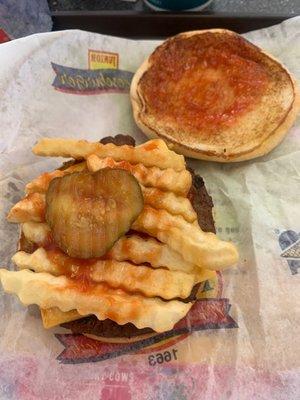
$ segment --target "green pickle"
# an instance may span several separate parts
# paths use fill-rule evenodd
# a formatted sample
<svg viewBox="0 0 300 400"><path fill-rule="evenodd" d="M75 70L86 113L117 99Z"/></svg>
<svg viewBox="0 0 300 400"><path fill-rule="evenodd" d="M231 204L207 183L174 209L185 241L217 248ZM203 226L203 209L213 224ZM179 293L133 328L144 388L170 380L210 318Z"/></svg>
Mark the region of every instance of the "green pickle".
<svg viewBox="0 0 300 400"><path fill-rule="evenodd" d="M113 245L116 241L128 231L143 209L143 196L140 186L135 177L125 170L113 169L103 169L93 173L85 171L71 174L52 180L46 194L46 220L50 227L56 245L69 256L84 259L99 257L103 256Z"/></svg>

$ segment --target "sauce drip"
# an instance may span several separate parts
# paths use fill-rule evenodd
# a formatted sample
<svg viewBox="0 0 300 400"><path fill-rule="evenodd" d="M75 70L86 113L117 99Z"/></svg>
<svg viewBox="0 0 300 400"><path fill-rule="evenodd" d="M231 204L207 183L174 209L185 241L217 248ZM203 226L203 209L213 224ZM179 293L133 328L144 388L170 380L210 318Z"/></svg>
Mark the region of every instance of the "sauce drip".
<svg viewBox="0 0 300 400"><path fill-rule="evenodd" d="M91 259L85 259L73 258L66 255L52 242L52 243L44 249L47 250L47 256L50 261L56 264L58 270L60 275L64 275L74 282L74 283L79 290L84 292L88 291L93 288L96 284L92 280L90 276L91 274L90 267L98 260L93 258Z"/></svg>

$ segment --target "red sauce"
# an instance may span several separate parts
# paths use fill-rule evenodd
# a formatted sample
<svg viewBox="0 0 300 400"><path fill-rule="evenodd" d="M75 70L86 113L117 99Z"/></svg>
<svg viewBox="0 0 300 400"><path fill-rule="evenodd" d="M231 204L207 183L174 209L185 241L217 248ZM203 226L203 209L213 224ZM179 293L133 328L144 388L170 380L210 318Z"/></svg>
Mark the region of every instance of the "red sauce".
<svg viewBox="0 0 300 400"><path fill-rule="evenodd" d="M55 171L49 173L47 172L43 173L39 178L39 183L41 188L47 189L51 181L56 177L62 177L64 174L64 172L59 170L55 170Z"/></svg>
<svg viewBox="0 0 300 400"><path fill-rule="evenodd" d="M142 147L147 151L151 151L157 149L157 144L153 142L151 142L146 144Z"/></svg>
<svg viewBox="0 0 300 400"><path fill-rule="evenodd" d="M115 160L111 158L107 158L106 162L108 167L113 168L121 169L126 170L130 172L133 172L134 170L134 165L133 165L128 162L123 160L121 161L115 161Z"/></svg>
<svg viewBox="0 0 300 400"><path fill-rule="evenodd" d="M45 239L42 243L40 243L38 244L47 250L56 249L58 248L58 247L54 241L54 239L52 235L51 230L47 235Z"/></svg>
<svg viewBox="0 0 300 400"><path fill-rule="evenodd" d="M33 217L34 219L32 220L37 221L44 221L45 219L45 204L44 197L42 194L38 193L31 193L27 195L23 201L24 203L28 203L28 210L29 216ZM34 210L33 212L29 210ZM26 210L27 206L25 206ZM29 214L34 214L32 215Z"/></svg>
<svg viewBox="0 0 300 400"><path fill-rule="evenodd" d="M222 125L229 125L240 115L246 112L260 100L268 82L268 75L262 63L252 55L253 49L248 50L246 44L239 39L234 39L221 42L215 39L204 41L196 37L183 40L174 40L154 53L151 60L153 64L141 79L141 87L150 110L159 118L164 118L165 121L174 121L183 126L199 130Z"/></svg>
<svg viewBox="0 0 300 400"><path fill-rule="evenodd" d="M60 275L64 275L74 282L74 283L79 290L86 292L93 288L96 284L91 280L90 275L91 273L90 268L98 259L85 259L73 258L66 255L53 243L46 248L47 252L47 256L50 261L56 264L59 274Z"/></svg>
<svg viewBox="0 0 300 400"><path fill-rule="evenodd" d="M134 166L129 163L130 162L124 161L120 161L116 163L116 167L119 168L126 170L130 172L134 171Z"/></svg>
<svg viewBox="0 0 300 400"><path fill-rule="evenodd" d="M130 304L128 300L127 301L128 308L126 310L126 315L120 315L120 311L118 309L114 312L113 307L114 305L118 305L112 295L110 299L111 304L112 308L108 310L106 314L108 318L114 321L119 321L120 317L125 318L129 320L133 320L137 318L140 315L141 311L141 302L136 299L130 299Z"/></svg>

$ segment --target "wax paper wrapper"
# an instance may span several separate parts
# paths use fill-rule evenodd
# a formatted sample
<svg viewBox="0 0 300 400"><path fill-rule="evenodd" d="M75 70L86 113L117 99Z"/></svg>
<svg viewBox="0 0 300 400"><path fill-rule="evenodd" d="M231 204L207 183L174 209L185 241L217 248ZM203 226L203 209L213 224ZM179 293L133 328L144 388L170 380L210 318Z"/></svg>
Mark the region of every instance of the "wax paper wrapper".
<svg viewBox="0 0 300 400"><path fill-rule="evenodd" d="M217 233L221 238L233 240L240 250L239 267L224 272L213 282L208 281L202 288L203 300L187 324L182 324L177 330L127 345L110 345L79 335L73 335L61 327L44 331L37 307L24 308L13 296L1 292L0 307L0 399L86 399L121 400L250 399L300 399L299 370L299 305L300 229L299 185L300 157L300 130L298 121L281 144L267 156L247 162L225 165L194 160L189 162L204 178L215 205ZM84 138L95 141L107 135L132 134L139 144L146 139L134 124L128 91L133 73L159 42L153 41L133 41L78 31L65 31L52 33L38 34L1 45L0 50L1 137L0 176L1 204L1 265L12 268L10 259L16 249L19 228L6 222L5 217L10 207L23 196L24 185L40 173L59 165L62 160L38 158L31 153L31 146L42 136ZM280 59L300 80L300 18L295 18L275 27L250 33L245 36Z"/></svg>

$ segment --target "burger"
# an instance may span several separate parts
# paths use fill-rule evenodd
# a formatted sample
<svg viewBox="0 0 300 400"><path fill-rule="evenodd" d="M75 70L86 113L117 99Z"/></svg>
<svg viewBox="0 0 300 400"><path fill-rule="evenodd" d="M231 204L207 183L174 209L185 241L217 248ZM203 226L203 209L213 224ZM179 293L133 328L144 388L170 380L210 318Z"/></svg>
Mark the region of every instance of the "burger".
<svg viewBox="0 0 300 400"><path fill-rule="evenodd" d="M0 268L0 279L5 292L16 294L23 305L35 304L39 306L45 329L61 324L75 333L82 333L108 342L126 342L170 330L187 315L197 300L199 288L205 281L215 278L216 272L235 264L238 258L237 250L232 243L223 241L216 237L212 213L212 201L205 188L203 180L186 167L185 159L168 148L164 141L156 138L136 147L132 137L120 135L97 142L57 138L43 138L34 146L33 151L38 156L60 156L73 159L56 170L44 173L26 185L24 198L12 207L8 215L9 222L20 224L19 250L12 258L18 270L10 271Z"/></svg>

